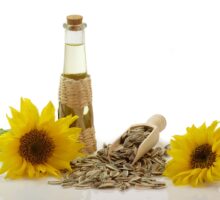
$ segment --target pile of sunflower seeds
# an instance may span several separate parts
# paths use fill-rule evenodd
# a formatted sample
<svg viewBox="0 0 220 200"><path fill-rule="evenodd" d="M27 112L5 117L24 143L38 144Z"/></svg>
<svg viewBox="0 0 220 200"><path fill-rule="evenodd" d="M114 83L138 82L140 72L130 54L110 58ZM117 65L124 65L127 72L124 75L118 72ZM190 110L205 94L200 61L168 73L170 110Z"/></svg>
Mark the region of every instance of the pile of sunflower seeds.
<svg viewBox="0 0 220 200"><path fill-rule="evenodd" d="M61 185L64 187L72 187L85 189L88 188L95 188L99 189L110 188L118 188L122 191L131 187L140 188L151 188L158 189L166 187L165 183L156 180L154 177L162 175L165 167L166 161L166 147L163 148L159 147L152 149L146 154L137 162L133 166L132 163L137 152L139 146L145 138L149 135L151 130L145 127L141 126L139 127L131 128L121 137L120 141L120 145L109 155L108 153L109 145L106 145L94 155L91 155L85 158L78 159L71 162L72 172L64 174L63 180L59 181L49 181L49 184L57 185Z"/></svg>

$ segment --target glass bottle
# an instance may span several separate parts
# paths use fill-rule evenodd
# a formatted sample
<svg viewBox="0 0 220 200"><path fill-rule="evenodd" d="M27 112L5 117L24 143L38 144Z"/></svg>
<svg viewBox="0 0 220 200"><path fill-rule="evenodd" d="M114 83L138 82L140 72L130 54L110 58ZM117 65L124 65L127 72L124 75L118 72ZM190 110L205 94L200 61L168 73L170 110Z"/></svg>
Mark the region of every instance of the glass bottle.
<svg viewBox="0 0 220 200"><path fill-rule="evenodd" d="M67 17L67 22L64 26L65 32L65 44L64 65L63 72L62 76L66 78L77 80L86 79L84 78L88 77L87 70L86 55L85 48L85 34L84 29L86 28L86 24L82 22L83 17L79 15L72 15ZM60 101L59 105L59 109L58 114L59 118L64 117L71 114L79 116L79 119L71 126L76 126L81 128L84 130L93 126L93 111L92 106L84 106L83 110L76 110L76 109L63 104Z"/></svg>

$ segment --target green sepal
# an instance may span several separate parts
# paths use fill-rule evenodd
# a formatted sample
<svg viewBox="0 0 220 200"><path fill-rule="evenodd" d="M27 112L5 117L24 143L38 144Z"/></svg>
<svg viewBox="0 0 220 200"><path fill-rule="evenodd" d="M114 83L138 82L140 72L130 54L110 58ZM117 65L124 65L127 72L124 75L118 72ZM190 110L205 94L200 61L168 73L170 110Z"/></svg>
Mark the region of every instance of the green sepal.
<svg viewBox="0 0 220 200"><path fill-rule="evenodd" d="M5 133L9 131L9 130L0 129L0 135Z"/></svg>

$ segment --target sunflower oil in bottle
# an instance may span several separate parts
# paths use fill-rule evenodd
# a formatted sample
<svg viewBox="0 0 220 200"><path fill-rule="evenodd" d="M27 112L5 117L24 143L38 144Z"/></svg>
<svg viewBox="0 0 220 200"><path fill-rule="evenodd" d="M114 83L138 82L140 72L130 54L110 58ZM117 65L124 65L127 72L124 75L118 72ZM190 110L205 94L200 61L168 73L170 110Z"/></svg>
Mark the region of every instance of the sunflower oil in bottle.
<svg viewBox="0 0 220 200"><path fill-rule="evenodd" d="M85 34L84 29L86 28L86 24L82 22L83 17L79 15L72 15L67 17L67 22L64 26L65 32L65 49L64 60L63 77L75 80L80 80L85 78L88 76L87 71L87 67L85 47ZM63 104L60 101L59 105L59 109L58 113L59 117L64 117L71 114L79 116L79 119L71 126L78 126L84 130L93 126L93 110L92 106L84 106L83 111L78 111L74 108Z"/></svg>

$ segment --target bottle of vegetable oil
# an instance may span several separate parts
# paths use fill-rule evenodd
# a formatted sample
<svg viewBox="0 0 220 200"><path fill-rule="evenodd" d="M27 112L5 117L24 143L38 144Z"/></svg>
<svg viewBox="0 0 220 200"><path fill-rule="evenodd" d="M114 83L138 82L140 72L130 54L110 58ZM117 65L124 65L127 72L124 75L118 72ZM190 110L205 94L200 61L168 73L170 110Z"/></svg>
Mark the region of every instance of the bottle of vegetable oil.
<svg viewBox="0 0 220 200"><path fill-rule="evenodd" d="M61 76L59 95L59 109L58 113L59 117L64 117L68 115L76 115L80 118L71 126L76 126L82 128L81 136L80 137L81 141L85 143L85 152L90 153L94 152L96 149L95 133L94 129L93 120L92 94L91 87L91 81L90 77L87 72L87 67L85 47L85 31L86 25L83 21L83 17L79 15L71 15L67 17L67 23L64 24L65 34L65 45L64 64L63 73Z"/></svg>

